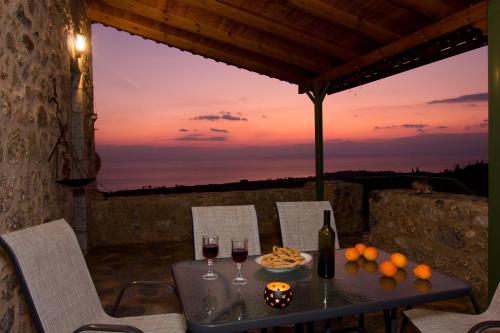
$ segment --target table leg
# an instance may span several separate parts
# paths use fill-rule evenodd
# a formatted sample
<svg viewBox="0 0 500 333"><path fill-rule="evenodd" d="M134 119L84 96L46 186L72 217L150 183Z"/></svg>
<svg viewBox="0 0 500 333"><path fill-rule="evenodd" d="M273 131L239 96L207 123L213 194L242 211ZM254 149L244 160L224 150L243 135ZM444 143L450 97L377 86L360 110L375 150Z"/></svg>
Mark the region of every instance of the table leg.
<svg viewBox="0 0 500 333"><path fill-rule="evenodd" d="M476 315L481 313L481 308L478 302L476 297L475 296L474 292L471 292L470 297L471 302L473 306Z"/></svg>
<svg viewBox="0 0 500 333"><path fill-rule="evenodd" d="M358 327L360 328L364 328L365 324L365 320L364 313L360 313L362 314L359 314L358 321Z"/></svg>
<svg viewBox="0 0 500 333"><path fill-rule="evenodd" d="M400 332L401 333L406 333L408 329L408 317L406 317L403 313L403 318L401 327ZM412 307L410 306L405 309L408 310L412 309Z"/></svg>
<svg viewBox="0 0 500 333"><path fill-rule="evenodd" d="M297 333L304 333L304 327L302 323L296 323L294 327L294 331Z"/></svg>
<svg viewBox="0 0 500 333"><path fill-rule="evenodd" d="M325 333L331 333L332 331L332 321L329 319L328 319L324 321L325 327Z"/></svg>
<svg viewBox="0 0 500 333"><path fill-rule="evenodd" d="M397 329L397 308L392 308L394 309L390 309L384 310L384 319L385 323L386 333L396 333Z"/></svg>
<svg viewBox="0 0 500 333"><path fill-rule="evenodd" d="M307 328L307 332L310 333L314 333L315 329L314 324L314 322L309 322L307 323L306 324Z"/></svg>

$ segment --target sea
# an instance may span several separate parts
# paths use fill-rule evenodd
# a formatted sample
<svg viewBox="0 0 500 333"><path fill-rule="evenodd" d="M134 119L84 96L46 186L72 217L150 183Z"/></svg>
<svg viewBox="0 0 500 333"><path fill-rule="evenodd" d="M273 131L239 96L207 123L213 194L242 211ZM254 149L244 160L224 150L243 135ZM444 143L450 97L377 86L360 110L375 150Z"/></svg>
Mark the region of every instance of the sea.
<svg viewBox="0 0 500 333"><path fill-rule="evenodd" d="M146 162L142 161L108 162L104 158L97 179L99 190L108 192L112 191L153 187L187 185L220 184L245 180L263 180L292 177L306 177L315 175L314 159L248 160L221 160L185 161L162 161ZM487 156L479 155L441 156L397 156L393 157L381 156L359 157L346 156L324 159L325 172L331 172L351 170L409 172L418 168L421 171L438 172L448 169L453 169L457 164L463 166L480 161L486 161Z"/></svg>

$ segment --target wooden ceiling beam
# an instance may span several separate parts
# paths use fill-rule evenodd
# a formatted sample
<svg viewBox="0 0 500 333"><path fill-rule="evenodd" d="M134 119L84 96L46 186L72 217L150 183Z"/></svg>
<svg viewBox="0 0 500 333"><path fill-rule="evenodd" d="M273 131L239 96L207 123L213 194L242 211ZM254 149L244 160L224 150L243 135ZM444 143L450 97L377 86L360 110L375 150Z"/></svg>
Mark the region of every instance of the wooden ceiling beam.
<svg viewBox="0 0 500 333"><path fill-rule="evenodd" d="M401 36L392 31L367 21L360 17L355 16L349 13L327 4L320 0L287 0L287 2L296 8L302 11L336 25L346 27L384 44L399 39Z"/></svg>
<svg viewBox="0 0 500 333"><path fill-rule="evenodd" d="M424 16L435 20L438 19L442 19L450 16L458 10L438 0L390 0L395 5L420 14Z"/></svg>
<svg viewBox="0 0 500 333"><path fill-rule="evenodd" d="M360 69L410 49L426 42L457 30L463 27L476 24L481 25L481 22L487 19L487 4L488 0L484 0L466 9L434 24L432 24L395 42L375 50L356 60L350 62L323 74L312 80L308 80L305 84L299 86L299 92L303 93L312 89L316 86L328 81L356 71Z"/></svg>
<svg viewBox="0 0 500 333"><path fill-rule="evenodd" d="M311 49L317 50L344 61L353 59L359 57L358 53L340 46L295 29L275 22L266 18L215 0L179 0L179 2L195 7L199 8L230 20L267 33L270 33L305 46Z"/></svg>
<svg viewBox="0 0 500 333"><path fill-rule="evenodd" d="M265 44L260 40L252 40L228 33L208 25L191 20L186 18L166 11L160 8L152 6L140 1L134 0L100 0L113 7L139 15L144 16L172 27L209 38L224 43L234 46L268 57L273 58L281 62L285 62L312 72L322 73L333 67L331 66L322 65L317 62L310 59L298 56L292 52L287 52L277 48Z"/></svg>
<svg viewBox="0 0 500 333"><path fill-rule="evenodd" d="M244 69L292 83L299 84L304 81L303 77L289 70L276 68L276 66L253 60L249 57L243 57L238 55L230 54L202 44L194 42L188 39L161 31L161 28L155 28L121 16L117 16L115 11L109 12L94 0L89 3L88 16L91 21L113 27L123 31L173 47L199 55Z"/></svg>

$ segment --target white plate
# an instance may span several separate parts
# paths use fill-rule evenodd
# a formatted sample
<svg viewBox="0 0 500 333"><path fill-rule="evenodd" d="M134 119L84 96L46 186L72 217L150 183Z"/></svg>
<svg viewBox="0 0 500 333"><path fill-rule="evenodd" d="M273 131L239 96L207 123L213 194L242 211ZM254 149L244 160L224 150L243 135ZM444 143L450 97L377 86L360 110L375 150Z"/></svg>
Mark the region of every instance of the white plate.
<svg viewBox="0 0 500 333"><path fill-rule="evenodd" d="M313 257L309 254L301 252L301 256L305 259L303 263L297 266L290 268L274 268L268 267L262 264L262 258L266 255L255 258L255 262L261 266L265 269L270 272L276 273L280 273L289 272L297 269L312 261Z"/></svg>

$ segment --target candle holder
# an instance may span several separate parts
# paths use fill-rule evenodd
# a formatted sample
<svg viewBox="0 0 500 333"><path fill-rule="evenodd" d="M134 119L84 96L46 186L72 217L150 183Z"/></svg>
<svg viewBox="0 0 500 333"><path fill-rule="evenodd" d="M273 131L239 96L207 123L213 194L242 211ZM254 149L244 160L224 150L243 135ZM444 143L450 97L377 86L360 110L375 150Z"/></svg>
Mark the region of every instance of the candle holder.
<svg viewBox="0 0 500 333"><path fill-rule="evenodd" d="M271 282L266 285L264 292L264 299L266 303L270 306L274 308L284 308L292 302L293 298L293 292L290 284L283 282Z"/></svg>

